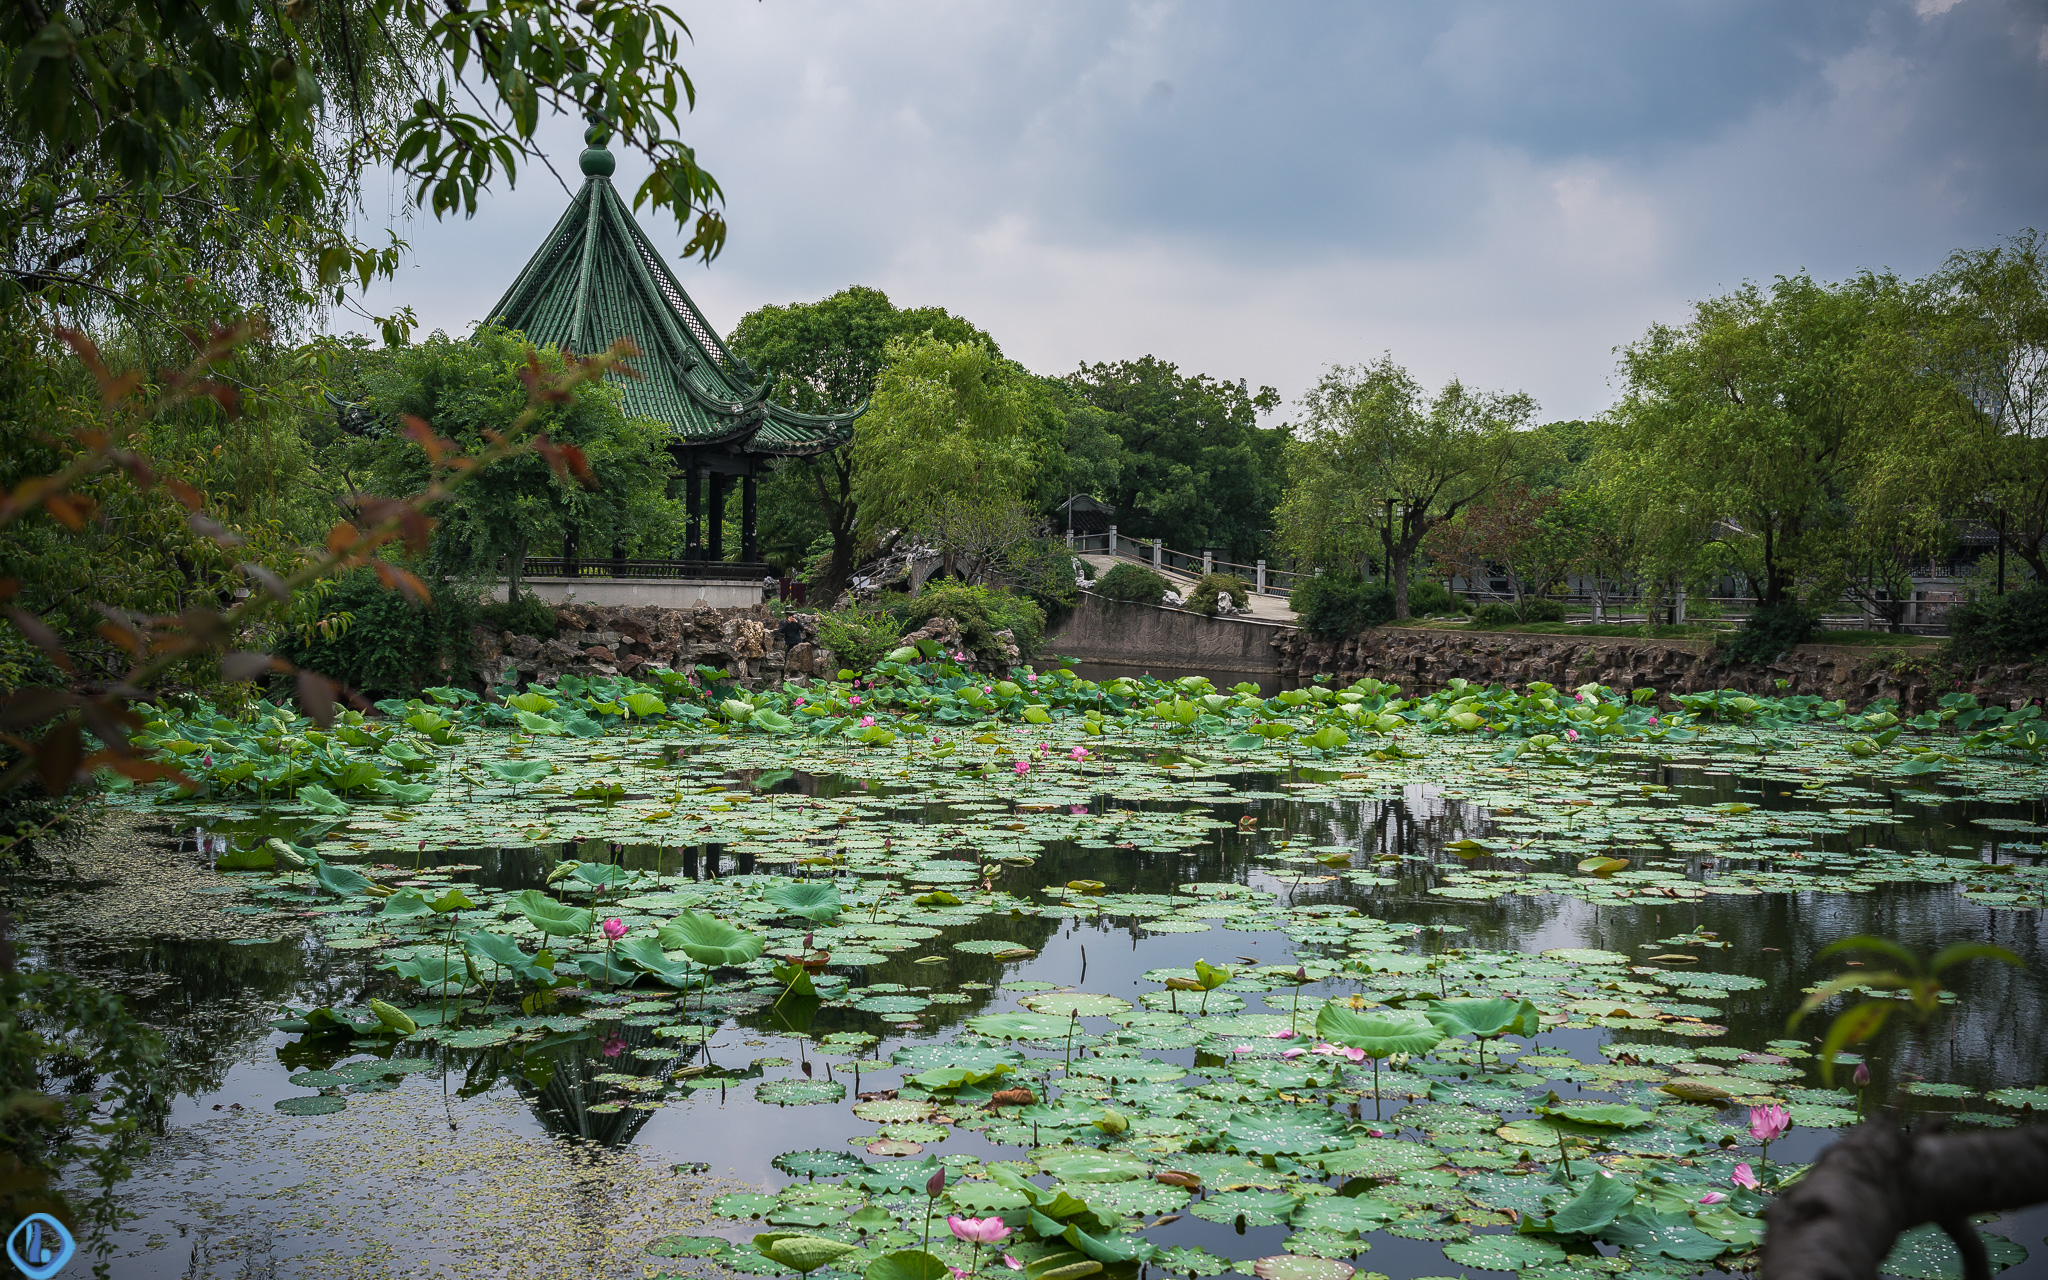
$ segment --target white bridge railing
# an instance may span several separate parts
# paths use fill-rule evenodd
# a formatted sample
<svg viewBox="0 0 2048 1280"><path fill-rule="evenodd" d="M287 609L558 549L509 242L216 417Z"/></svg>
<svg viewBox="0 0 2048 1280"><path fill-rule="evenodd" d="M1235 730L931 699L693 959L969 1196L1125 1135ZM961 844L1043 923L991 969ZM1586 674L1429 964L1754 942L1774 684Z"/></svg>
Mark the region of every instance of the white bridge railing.
<svg viewBox="0 0 2048 1280"><path fill-rule="evenodd" d="M1198 553L1172 550L1156 539L1137 539L1120 535L1112 524L1105 534L1066 533L1066 543L1070 551L1108 555L1151 567L1156 570L1198 577L1214 572L1232 573L1252 584L1254 594L1287 598L1300 575L1290 570L1270 568L1264 559L1247 564L1217 559L1212 548Z"/></svg>

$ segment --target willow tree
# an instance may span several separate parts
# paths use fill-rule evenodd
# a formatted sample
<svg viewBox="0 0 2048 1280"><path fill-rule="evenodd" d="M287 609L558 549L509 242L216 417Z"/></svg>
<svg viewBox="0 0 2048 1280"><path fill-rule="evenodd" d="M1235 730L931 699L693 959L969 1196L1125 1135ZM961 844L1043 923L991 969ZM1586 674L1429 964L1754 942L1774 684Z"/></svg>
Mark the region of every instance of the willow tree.
<svg viewBox="0 0 2048 1280"><path fill-rule="evenodd" d="M876 543L890 530L917 528L945 510L958 513L963 506L1017 504L1024 499L1040 466L1034 431L1040 397L1030 375L980 341L951 342L927 333L914 339L892 338L868 414L858 421L853 446L853 495L865 541Z"/></svg>
<svg viewBox="0 0 2048 1280"><path fill-rule="evenodd" d="M1303 564L1349 569L1377 550L1392 582L1396 617L1409 618L1408 585L1411 563L1430 531L1509 482L1520 478L1547 444L1524 428L1537 409L1526 393L1476 391L1453 379L1431 397L1389 354L1368 365L1332 367L1304 399L1305 416L1287 450L1288 485L1277 513L1279 539Z"/></svg>

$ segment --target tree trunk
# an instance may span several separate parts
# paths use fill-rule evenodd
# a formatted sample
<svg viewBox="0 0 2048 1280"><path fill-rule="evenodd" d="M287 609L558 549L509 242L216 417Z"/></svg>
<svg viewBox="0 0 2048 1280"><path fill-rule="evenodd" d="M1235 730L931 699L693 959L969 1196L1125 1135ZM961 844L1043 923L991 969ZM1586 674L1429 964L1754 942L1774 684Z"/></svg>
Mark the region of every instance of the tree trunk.
<svg viewBox="0 0 2048 1280"><path fill-rule="evenodd" d="M1411 616L1409 602L1409 568L1410 550L1404 541L1395 543L1391 557L1390 576L1394 600L1395 619L1407 619Z"/></svg>
<svg viewBox="0 0 2048 1280"><path fill-rule="evenodd" d="M1970 1280L1988 1276L1983 1247L1968 1219L1974 1213L2007 1211L2048 1200L2048 1123L2001 1131L1943 1134L1928 1128L1907 1132L1888 1116L1867 1122L1827 1149L1805 1177L1783 1193L1767 1211L1768 1232L1763 1245L1759 1280L1873 1280L1900 1232L1933 1221L1957 1241Z"/></svg>
<svg viewBox="0 0 2048 1280"><path fill-rule="evenodd" d="M508 581L507 604L516 604L520 596L523 573L523 564L528 544L528 538L522 534L515 539L507 557L508 569Z"/></svg>

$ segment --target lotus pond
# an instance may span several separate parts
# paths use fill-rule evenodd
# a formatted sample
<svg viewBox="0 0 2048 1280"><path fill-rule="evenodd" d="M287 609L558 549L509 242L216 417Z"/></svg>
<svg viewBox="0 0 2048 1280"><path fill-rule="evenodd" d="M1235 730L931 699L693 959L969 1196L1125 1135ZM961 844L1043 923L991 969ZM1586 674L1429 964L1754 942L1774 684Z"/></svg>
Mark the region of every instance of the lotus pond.
<svg viewBox="0 0 2048 1280"><path fill-rule="evenodd" d="M1895 1099L1961 1127L2033 1123L2048 1105L2042 732L2036 719L1954 698L1930 715L1723 693L1659 702L1609 691L1454 687L1420 698L1372 681L1278 693L1151 678L1088 682L1065 670L994 681L904 649L867 677L749 694L711 670L533 689L491 703L452 688L319 727L267 703L233 719L196 704L157 710L142 738L191 781L115 792L106 826L132 844L147 910L93 914L98 888L75 884L31 911L21 936L31 961L103 974L168 1034L182 1089L165 1135L131 1182L115 1275L780 1275L898 1280L1226 1274L1289 1280L1520 1274L1528 1280L1680 1276L1750 1266L1769 1197L1864 1109ZM1923 952L1961 939L1998 943L2025 963L1957 969L1945 1012L1916 1038L1906 1020L1825 1075L1818 1045L1839 1002L1789 1028L1803 993L1842 971L1827 942L1868 932ZM2038 1210L1990 1225L1993 1262L2040 1276L2048 1221ZM1923 1230L1903 1239L1886 1269L1919 1280L1961 1274L1952 1245ZM1791 1126L1764 1149L1750 1121L1777 1106Z"/></svg>

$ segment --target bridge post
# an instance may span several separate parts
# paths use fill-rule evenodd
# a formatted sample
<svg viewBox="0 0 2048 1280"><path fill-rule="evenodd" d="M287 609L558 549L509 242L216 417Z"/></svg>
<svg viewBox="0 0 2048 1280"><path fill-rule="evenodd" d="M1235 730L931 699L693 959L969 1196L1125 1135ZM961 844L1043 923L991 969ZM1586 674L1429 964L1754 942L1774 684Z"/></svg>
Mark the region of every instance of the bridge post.
<svg viewBox="0 0 2048 1280"><path fill-rule="evenodd" d="M1155 537L1152 544L1151 553L1152 566L1156 572L1162 567L1162 554L1163 540Z"/></svg>
<svg viewBox="0 0 2048 1280"><path fill-rule="evenodd" d="M1266 577L1266 561L1261 559L1256 562L1255 570L1256 576L1255 593L1261 595L1267 594Z"/></svg>
<svg viewBox="0 0 2048 1280"><path fill-rule="evenodd" d="M1067 528L1065 535L1065 541L1067 549L1071 552L1074 546L1074 534L1072 528Z"/></svg>
<svg viewBox="0 0 2048 1280"><path fill-rule="evenodd" d="M1205 577L1211 574L1213 567L1213 551L1209 549L1205 549L1203 553L1202 562L1202 573Z"/></svg>
<svg viewBox="0 0 2048 1280"><path fill-rule="evenodd" d="M1108 554L1113 557L1117 554L1118 532L1116 524L1111 524L1108 529Z"/></svg>

